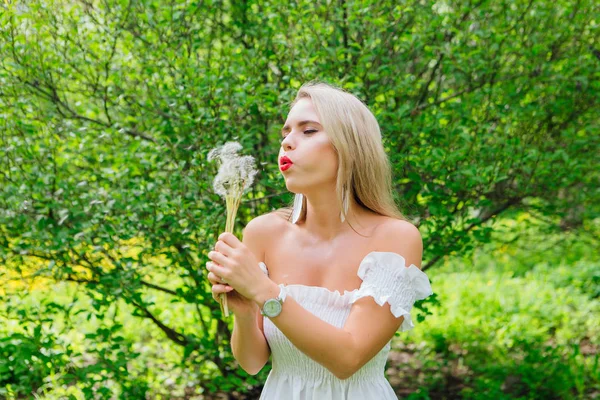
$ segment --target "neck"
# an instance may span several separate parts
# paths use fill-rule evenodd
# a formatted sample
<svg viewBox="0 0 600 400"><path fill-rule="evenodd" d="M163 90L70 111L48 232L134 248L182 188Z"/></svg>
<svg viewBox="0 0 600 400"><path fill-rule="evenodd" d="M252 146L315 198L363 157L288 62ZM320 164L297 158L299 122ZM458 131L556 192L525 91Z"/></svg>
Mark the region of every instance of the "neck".
<svg viewBox="0 0 600 400"><path fill-rule="evenodd" d="M360 208L353 198L350 199L348 210L344 223L340 219L341 209L337 202L337 198L334 191L326 193L306 194L307 207L306 220L302 223L307 232L323 241L331 241L347 230L349 226L348 222L352 223L356 218Z"/></svg>

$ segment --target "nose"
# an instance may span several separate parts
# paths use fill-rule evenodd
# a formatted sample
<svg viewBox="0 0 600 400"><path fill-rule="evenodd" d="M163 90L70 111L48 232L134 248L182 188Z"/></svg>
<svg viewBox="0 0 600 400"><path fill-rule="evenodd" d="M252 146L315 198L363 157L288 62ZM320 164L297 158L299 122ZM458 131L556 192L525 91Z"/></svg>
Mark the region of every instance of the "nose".
<svg viewBox="0 0 600 400"><path fill-rule="evenodd" d="M286 152L292 149L293 148L292 143L290 136L292 136L293 135L289 134L282 140L281 145L284 151L286 151Z"/></svg>

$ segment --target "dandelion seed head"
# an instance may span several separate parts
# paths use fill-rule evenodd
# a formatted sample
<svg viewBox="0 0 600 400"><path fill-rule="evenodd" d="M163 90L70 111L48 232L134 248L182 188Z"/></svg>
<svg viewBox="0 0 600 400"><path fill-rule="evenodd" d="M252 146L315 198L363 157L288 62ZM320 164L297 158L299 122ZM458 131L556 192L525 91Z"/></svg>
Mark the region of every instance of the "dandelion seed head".
<svg viewBox="0 0 600 400"><path fill-rule="evenodd" d="M208 161L213 161L219 157L220 155L220 147L218 147L210 150L207 157Z"/></svg>
<svg viewBox="0 0 600 400"><path fill-rule="evenodd" d="M213 187L216 193L223 197L228 195L232 188L232 183L237 180L236 173L231 164L228 163L224 163L220 165L218 173L213 181Z"/></svg>
<svg viewBox="0 0 600 400"><path fill-rule="evenodd" d="M254 157L250 156L242 156L238 161L242 179L243 181L243 191L247 190L252 184L254 182L254 178L257 173L255 166L255 162Z"/></svg>
<svg viewBox="0 0 600 400"><path fill-rule="evenodd" d="M213 188L217 194L223 197L232 196L239 197L251 186L257 173L254 157L250 156L240 156L236 153L243 148L238 142L229 142L224 145L214 149L209 152L208 159L212 160L219 158L221 162L218 173L213 182Z"/></svg>
<svg viewBox="0 0 600 400"><path fill-rule="evenodd" d="M233 142L228 142L223 145L221 149L221 155L226 157L228 156L232 156L236 155L238 151L242 150L242 146L239 142L231 141Z"/></svg>
<svg viewBox="0 0 600 400"><path fill-rule="evenodd" d="M241 150L242 146L238 142L230 141L221 146L217 147L213 149L209 152L207 157L209 161L213 161L218 159L221 163L225 163L228 159L238 157L237 152Z"/></svg>

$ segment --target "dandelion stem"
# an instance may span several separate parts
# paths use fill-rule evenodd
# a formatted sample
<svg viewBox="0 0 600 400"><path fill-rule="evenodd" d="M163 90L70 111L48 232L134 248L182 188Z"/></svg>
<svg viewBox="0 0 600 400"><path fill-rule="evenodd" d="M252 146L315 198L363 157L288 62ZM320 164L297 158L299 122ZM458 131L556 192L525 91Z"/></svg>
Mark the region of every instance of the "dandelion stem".
<svg viewBox="0 0 600 400"><path fill-rule="evenodd" d="M208 161L218 160L220 165L218 173L213 182L214 191L225 198L227 211L226 224L225 231L233 234L236 215L244 192L252 183L257 172L254 163L254 158L251 156L239 156L235 153L243 148L238 142L229 142L222 146L211 150L208 155ZM226 293L222 293L219 297L219 302L222 314L229 316Z"/></svg>
<svg viewBox="0 0 600 400"><path fill-rule="evenodd" d="M231 194L226 196L227 217L226 222L225 232L233 233L234 229L236 215L240 204L243 193L243 190L239 190L240 186L235 184ZM223 292L220 296L221 311L227 318L229 315L227 300L227 294ZM241 188L243 188L242 184Z"/></svg>

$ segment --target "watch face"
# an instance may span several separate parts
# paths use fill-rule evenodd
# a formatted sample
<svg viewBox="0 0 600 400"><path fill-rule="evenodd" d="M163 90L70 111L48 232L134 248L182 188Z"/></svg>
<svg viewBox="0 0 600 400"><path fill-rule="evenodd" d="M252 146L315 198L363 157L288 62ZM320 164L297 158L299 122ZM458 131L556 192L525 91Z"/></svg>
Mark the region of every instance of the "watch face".
<svg viewBox="0 0 600 400"><path fill-rule="evenodd" d="M282 307L278 300L273 299L269 299L264 305L264 311L266 315L270 317L275 316L277 316L280 312Z"/></svg>

